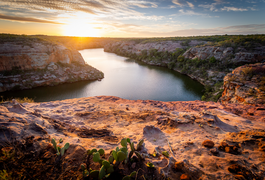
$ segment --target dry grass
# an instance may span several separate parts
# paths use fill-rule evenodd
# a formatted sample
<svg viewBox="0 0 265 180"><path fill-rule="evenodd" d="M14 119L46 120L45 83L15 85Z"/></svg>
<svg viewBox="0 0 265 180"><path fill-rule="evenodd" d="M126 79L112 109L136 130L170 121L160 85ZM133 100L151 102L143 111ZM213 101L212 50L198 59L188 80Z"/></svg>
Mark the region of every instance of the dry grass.
<svg viewBox="0 0 265 180"><path fill-rule="evenodd" d="M0 103L7 102L5 101L10 101L11 103L12 99L15 99L17 102L22 103L27 103L25 102L30 103L34 103L34 99L28 98L29 97L19 98L12 98L4 99L2 95L1 98Z"/></svg>
<svg viewBox="0 0 265 180"><path fill-rule="evenodd" d="M265 76L264 76L262 77L261 77L259 85L259 90L264 91L265 91Z"/></svg>
<svg viewBox="0 0 265 180"><path fill-rule="evenodd" d="M251 67L246 67L242 69L242 71L244 74L244 75L248 76L252 76L253 72L253 68Z"/></svg>
<svg viewBox="0 0 265 180"><path fill-rule="evenodd" d="M235 81L238 79L237 76L233 75L231 75L228 77L228 81L230 81L228 82Z"/></svg>

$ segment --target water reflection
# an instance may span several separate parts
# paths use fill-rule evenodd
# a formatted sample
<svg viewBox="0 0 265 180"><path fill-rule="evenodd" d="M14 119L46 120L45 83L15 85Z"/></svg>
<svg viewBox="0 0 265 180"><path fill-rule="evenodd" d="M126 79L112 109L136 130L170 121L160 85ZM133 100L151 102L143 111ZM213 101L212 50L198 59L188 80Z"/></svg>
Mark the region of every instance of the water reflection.
<svg viewBox="0 0 265 180"><path fill-rule="evenodd" d="M128 60L124 57L118 56L112 53L107 53L102 50L104 49L91 49L79 51L87 63L104 72L105 78L100 81L86 81L60 85L52 87L41 87L22 91L1 93L0 96L11 97L27 97L34 98L38 102L76 98L103 95L110 95L128 99L141 99L145 100L147 99L167 101L181 101L198 100L202 95L203 86L199 83L186 76L166 68L146 65L141 62L136 62L132 60Z"/></svg>

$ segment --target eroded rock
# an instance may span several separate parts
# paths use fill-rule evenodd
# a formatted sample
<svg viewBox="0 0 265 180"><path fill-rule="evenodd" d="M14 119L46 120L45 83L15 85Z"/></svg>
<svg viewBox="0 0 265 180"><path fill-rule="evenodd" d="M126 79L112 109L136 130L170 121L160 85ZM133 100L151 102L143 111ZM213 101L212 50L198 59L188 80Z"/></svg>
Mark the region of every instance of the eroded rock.
<svg viewBox="0 0 265 180"><path fill-rule="evenodd" d="M208 148L210 148L214 147L214 142L210 140L205 140L204 142L203 140L202 146L204 146Z"/></svg>

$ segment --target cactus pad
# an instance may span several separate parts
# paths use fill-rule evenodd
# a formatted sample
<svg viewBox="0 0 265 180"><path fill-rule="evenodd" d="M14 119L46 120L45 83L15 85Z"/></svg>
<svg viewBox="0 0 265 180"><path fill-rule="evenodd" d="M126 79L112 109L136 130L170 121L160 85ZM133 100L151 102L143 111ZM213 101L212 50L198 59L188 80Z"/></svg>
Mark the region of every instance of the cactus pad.
<svg viewBox="0 0 265 180"><path fill-rule="evenodd" d="M100 156L99 152L95 152L94 154L93 152L93 161L95 162L99 162L100 160Z"/></svg>

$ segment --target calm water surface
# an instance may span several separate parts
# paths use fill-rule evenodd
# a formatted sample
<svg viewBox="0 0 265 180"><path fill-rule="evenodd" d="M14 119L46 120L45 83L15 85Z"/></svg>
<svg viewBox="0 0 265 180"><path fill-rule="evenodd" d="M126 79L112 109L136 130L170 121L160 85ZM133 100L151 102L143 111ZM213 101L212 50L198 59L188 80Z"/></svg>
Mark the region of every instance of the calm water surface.
<svg viewBox="0 0 265 180"><path fill-rule="evenodd" d="M118 56L112 53L107 53L102 50L104 49L89 49L80 51L85 61L89 64L103 72L105 77L100 81L86 81L60 85L51 87L40 87L28 90L2 93L0 95L6 98L15 97L27 97L34 98L35 102L40 102L75 98L104 95L108 95L117 96L123 98L137 100L135 99L170 101L182 101L199 100L202 95L203 86L198 82L167 68L151 66L130 60L124 57Z"/></svg>

